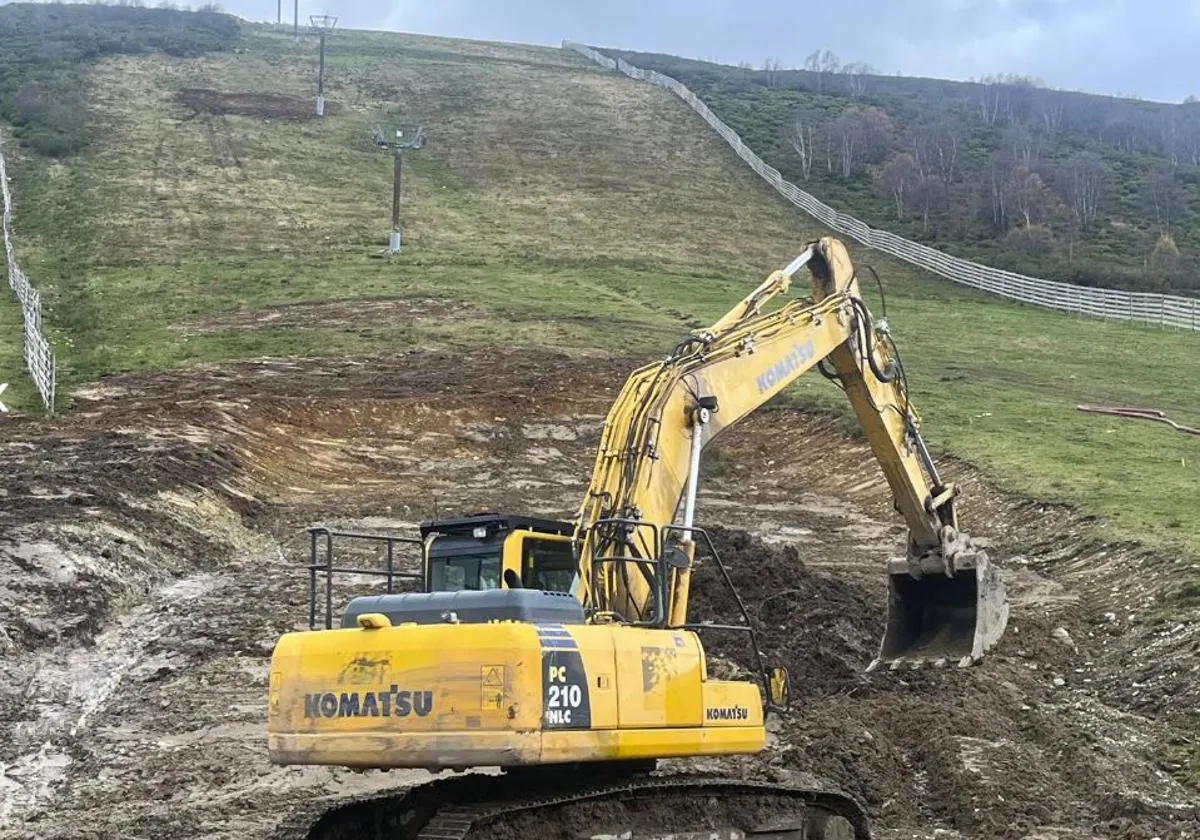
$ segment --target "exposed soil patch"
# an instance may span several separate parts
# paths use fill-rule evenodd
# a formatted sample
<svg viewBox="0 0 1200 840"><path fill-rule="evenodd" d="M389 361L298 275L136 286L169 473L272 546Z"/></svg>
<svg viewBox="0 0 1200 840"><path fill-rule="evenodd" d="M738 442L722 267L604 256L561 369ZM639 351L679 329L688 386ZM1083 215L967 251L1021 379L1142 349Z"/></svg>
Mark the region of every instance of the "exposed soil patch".
<svg viewBox="0 0 1200 840"><path fill-rule="evenodd" d="M187 88L177 93L176 102L192 110L193 115L206 114L217 116L234 115L272 119L301 120L316 119L314 101L284 94L236 92L225 92L203 88ZM325 104L326 115L334 115L341 112L342 106L338 103L327 100Z"/></svg>
<svg viewBox="0 0 1200 840"><path fill-rule="evenodd" d="M0 516L9 575L0 586L4 680L0 762L0 834L22 838L271 837L289 815L316 815L351 796L413 785L429 775L270 767L262 743L268 655L280 632L307 624L305 525L319 524L401 533L426 517L493 508L567 518L584 490L604 412L636 360L484 351L463 355L416 352L387 358L255 361L160 374L115 375L78 394L75 413L50 423L11 417L1 452L9 469ZM904 530L890 510L886 490L864 446L825 418L782 409L756 414L720 444L723 472L705 479L697 516L711 531L761 635L766 657L790 666L797 702L790 718L772 721L770 748L761 756L665 763L664 771L696 770L757 779L825 779L867 803L879 838L1196 838L1197 795L1174 782L1159 764L1163 744L1197 731L1194 622L1161 625L1145 618L1171 586L1172 561L1131 547L1090 544L1078 538L1084 524L1070 510L1003 497L967 465L943 459L943 471L962 483L966 530L990 539L1014 602L1009 633L982 667L863 675L877 645L884 614L883 560L902 549ZM737 611L711 563L702 560L695 577L692 618L733 619ZM745 639L704 634L718 676L746 674ZM787 456L821 451L820 459Z"/></svg>
<svg viewBox="0 0 1200 840"><path fill-rule="evenodd" d="M401 325L415 321L439 321L484 317L484 314L465 302L428 298L394 298L383 299L308 302L283 305L262 311L217 315L173 325L173 329L188 335L238 330L311 327L344 329L385 322Z"/></svg>

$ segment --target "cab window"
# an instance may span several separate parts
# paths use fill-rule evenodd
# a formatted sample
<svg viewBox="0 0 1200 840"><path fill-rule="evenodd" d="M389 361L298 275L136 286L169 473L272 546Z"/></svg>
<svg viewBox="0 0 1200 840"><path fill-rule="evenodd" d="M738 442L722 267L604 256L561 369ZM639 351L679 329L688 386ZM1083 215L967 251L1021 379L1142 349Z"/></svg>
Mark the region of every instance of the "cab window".
<svg viewBox="0 0 1200 840"><path fill-rule="evenodd" d="M427 592L443 591L500 589L502 539L477 540L456 536L441 536L434 539L429 549L427 575Z"/></svg>
<svg viewBox="0 0 1200 840"><path fill-rule="evenodd" d="M500 555L467 556L436 558L430 560L430 591L486 590L499 588L500 572Z"/></svg>
<svg viewBox="0 0 1200 840"><path fill-rule="evenodd" d="M521 578L522 586L526 588L560 592L571 592L575 581L577 569L572 550L572 544L568 541L555 541L531 538L525 538L522 543L522 567Z"/></svg>

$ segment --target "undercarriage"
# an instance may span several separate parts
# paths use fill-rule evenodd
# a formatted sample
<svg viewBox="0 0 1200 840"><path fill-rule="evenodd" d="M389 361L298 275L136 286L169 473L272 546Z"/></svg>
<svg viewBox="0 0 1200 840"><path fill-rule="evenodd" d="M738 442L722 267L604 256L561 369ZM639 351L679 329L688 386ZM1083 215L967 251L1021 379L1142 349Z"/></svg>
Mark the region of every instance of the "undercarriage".
<svg viewBox="0 0 1200 840"><path fill-rule="evenodd" d="M470 774L432 782L397 795L371 796L347 802L318 816L311 813L297 818L277 835L278 840L377 840L670 840L867 840L870 836L869 821L862 804L837 791L697 774L658 775L591 771L584 777L568 768L544 767L498 775Z"/></svg>

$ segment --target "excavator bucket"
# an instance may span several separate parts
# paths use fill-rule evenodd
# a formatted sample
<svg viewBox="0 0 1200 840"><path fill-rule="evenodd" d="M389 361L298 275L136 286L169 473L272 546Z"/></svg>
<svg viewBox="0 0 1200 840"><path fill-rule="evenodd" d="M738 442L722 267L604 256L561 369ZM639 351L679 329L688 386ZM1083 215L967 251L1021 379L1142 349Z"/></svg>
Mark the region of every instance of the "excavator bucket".
<svg viewBox="0 0 1200 840"><path fill-rule="evenodd" d="M1006 592L997 572L983 552L976 552L965 562L960 561L953 576L935 573L914 577L902 559L890 569L887 625L877 658L866 668L869 672L883 665L893 669L906 665L914 669L927 665L939 667L952 663L961 667L977 663L1002 635L1007 624L1008 608Z"/></svg>

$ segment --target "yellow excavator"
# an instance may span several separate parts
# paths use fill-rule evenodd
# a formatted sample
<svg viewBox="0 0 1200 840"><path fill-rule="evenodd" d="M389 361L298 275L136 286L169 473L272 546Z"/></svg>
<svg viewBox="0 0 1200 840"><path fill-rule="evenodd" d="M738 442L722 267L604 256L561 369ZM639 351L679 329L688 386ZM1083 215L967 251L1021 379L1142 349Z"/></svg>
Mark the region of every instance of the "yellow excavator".
<svg viewBox="0 0 1200 840"><path fill-rule="evenodd" d="M313 838L417 838L421 840L489 840L509 837L862 839L871 835L862 803L837 790L656 769L658 759L754 754L766 745L765 715L788 708L790 677L783 668L763 666L748 617L732 626L689 620L687 595L699 545L716 555L707 534L693 522L702 449L719 434L815 366L844 389L908 527L907 555L887 561L888 613L886 629L872 668L977 663L1002 635L1009 615L1004 588L986 554L956 527L956 486L942 482L921 436L898 352L885 320L873 320L845 245L832 237L815 241L710 327L692 332L664 358L633 372L606 417L587 494L572 523L491 512L421 525L418 592L394 593L393 537L388 539L388 592L350 599L335 628L327 586L325 628L316 627L318 569L332 576L335 560L316 561L316 528L310 565L310 630L284 634L273 653L268 698L268 756L274 764L474 771L416 786L402 794L351 801L308 825L302 836ZM719 630L748 632L758 682L718 679L710 673L701 636ZM804 266L811 275L811 298L776 301Z"/></svg>

